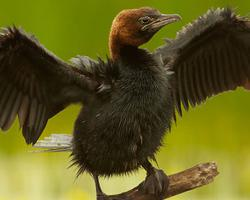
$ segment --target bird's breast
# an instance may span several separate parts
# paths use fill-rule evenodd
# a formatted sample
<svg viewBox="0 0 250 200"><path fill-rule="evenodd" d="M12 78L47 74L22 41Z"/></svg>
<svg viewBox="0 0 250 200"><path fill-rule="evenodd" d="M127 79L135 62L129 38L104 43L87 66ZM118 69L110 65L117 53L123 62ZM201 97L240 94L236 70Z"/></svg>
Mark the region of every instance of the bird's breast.
<svg viewBox="0 0 250 200"><path fill-rule="evenodd" d="M110 104L112 108L108 115L110 117L106 117L108 126L112 126L115 128L109 127L109 130L116 130L111 137L113 141L117 138L116 144L122 145L127 144L128 153L135 153L152 156L161 144L162 138L167 129L170 128L171 121L173 116L173 100L171 94L170 80L168 76L162 72L157 73L153 72L140 70L142 71L134 71L125 74L117 84Z"/></svg>
<svg viewBox="0 0 250 200"><path fill-rule="evenodd" d="M124 108L129 109L134 109L134 111L140 110L142 112L145 110L151 110L159 108L165 104L169 100L170 96L170 80L167 74L162 71L157 72L153 72L150 70L131 70L130 72L124 73L120 80L117 82L116 91L112 99L112 103L117 103Z"/></svg>
<svg viewBox="0 0 250 200"><path fill-rule="evenodd" d="M131 127L135 129L133 132L140 130L140 132L163 132L169 126L170 120L172 117L173 104L173 100L171 96L170 78L162 71L157 72L153 72L149 70L131 70L130 72L126 72L117 83L114 95L112 97L111 104L113 109L113 113L116 113L117 117L121 120L120 124L124 124L124 127Z"/></svg>

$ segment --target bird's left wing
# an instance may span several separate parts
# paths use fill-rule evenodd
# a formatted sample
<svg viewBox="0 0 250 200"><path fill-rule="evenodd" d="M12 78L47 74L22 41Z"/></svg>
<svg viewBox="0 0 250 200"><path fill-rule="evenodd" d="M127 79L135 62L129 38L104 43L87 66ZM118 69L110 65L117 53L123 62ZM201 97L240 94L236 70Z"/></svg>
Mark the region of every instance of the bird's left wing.
<svg viewBox="0 0 250 200"><path fill-rule="evenodd" d="M191 105L193 107L205 101L207 98L222 92L235 89L236 87L245 85L250 78L250 21L246 18L236 16L232 10L228 9L217 9L215 10L209 10L205 15L200 17L193 23L189 24L178 34L176 39L171 41L166 45L157 49L155 55L171 70L175 73L175 87L176 109L182 116L181 103L187 111Z"/></svg>

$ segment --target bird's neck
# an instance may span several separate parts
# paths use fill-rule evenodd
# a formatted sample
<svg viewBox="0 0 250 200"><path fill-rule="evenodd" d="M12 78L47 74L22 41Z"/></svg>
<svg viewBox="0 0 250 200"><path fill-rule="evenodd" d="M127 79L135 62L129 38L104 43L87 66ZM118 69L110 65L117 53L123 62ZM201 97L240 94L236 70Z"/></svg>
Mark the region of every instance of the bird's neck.
<svg viewBox="0 0 250 200"><path fill-rule="evenodd" d="M115 61L120 61L124 62L128 64L137 65L147 65L152 63L152 65L154 61L148 51L138 48L137 46L127 45L123 43L118 39L120 38L112 37L111 36L109 44L109 48L112 60Z"/></svg>
<svg viewBox="0 0 250 200"><path fill-rule="evenodd" d="M109 39L109 49L110 55L113 61L116 61L120 59L121 55L120 54L122 53L120 52L122 47L121 42L120 42L118 37L111 32L113 31L111 31Z"/></svg>

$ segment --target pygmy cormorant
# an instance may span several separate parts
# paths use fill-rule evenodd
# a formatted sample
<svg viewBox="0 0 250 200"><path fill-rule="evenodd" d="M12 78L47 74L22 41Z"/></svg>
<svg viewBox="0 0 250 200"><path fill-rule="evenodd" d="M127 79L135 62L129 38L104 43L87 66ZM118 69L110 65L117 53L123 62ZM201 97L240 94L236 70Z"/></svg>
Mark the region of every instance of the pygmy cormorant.
<svg viewBox="0 0 250 200"><path fill-rule="evenodd" d="M71 147L62 146L53 150L63 151L69 148L72 152L73 163L79 167L79 173L88 172L95 178L98 199L108 198L102 191L99 184L98 176L108 176L127 173L142 167L148 172L144 183L140 189L147 193L152 193L160 197L162 190L168 185L163 180L164 176L163 172L153 167L150 162L161 145L164 134L170 130L171 124L175 117L175 111L182 116L182 107L186 110L200 104L216 94L243 86L249 89L250 71L250 19L238 16L230 9L211 9L207 13L185 27L178 33L176 39L170 40L153 53L139 47L150 40L154 34L166 25L180 20L180 16L175 14L171 15L161 14L158 10L147 7L143 8L124 10L114 19L110 33L109 44L111 58L104 61L100 59L96 61L84 56L77 56L68 63L61 60L42 46L34 37L26 34L23 30L13 27L2 30L0 37L0 126L4 131L9 129L17 114L25 141L29 144L35 144L42 132L48 120L62 110L71 103L80 103L84 105L75 123Z"/></svg>

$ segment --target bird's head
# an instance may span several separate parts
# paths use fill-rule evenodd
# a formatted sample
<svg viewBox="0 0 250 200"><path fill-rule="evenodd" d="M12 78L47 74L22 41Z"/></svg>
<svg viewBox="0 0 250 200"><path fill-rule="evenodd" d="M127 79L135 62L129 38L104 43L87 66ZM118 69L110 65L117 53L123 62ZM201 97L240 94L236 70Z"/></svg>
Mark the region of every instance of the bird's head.
<svg viewBox="0 0 250 200"><path fill-rule="evenodd" d="M144 44L150 40L156 32L166 25L180 20L182 18L176 14L162 14L157 10L152 8L146 7L137 9L130 9L121 11L115 18L113 21L110 34L109 43L110 52L113 59L119 56L119 49L123 46L127 46L138 47L143 44Z"/></svg>

